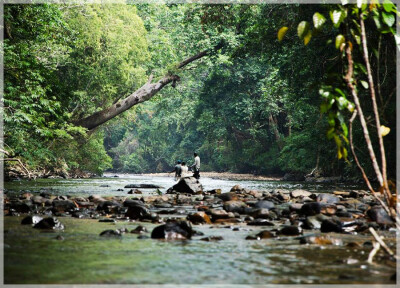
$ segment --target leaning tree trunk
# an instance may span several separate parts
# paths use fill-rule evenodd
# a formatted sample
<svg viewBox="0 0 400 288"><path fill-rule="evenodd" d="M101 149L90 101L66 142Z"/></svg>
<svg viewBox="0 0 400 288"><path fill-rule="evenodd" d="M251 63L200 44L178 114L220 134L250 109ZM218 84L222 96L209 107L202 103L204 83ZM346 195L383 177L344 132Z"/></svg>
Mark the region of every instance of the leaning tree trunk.
<svg viewBox="0 0 400 288"><path fill-rule="evenodd" d="M91 130L110 120L134 106L150 99L163 88L170 83L175 86L176 81L179 81L179 76L171 74L168 74L156 82L152 84L152 74L150 77L148 82L130 95L123 99L116 102L109 107L95 113L82 119L72 122L77 126L81 126L90 130ZM209 55L212 50L216 50L222 48L222 43L210 50L206 50L186 59L177 65L175 69L180 69L192 62L205 56Z"/></svg>

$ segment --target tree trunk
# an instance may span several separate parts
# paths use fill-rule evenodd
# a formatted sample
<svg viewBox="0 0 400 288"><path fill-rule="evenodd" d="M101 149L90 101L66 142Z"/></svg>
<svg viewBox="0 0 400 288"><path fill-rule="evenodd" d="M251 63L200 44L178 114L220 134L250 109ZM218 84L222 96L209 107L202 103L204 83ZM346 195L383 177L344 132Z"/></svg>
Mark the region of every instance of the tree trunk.
<svg viewBox="0 0 400 288"><path fill-rule="evenodd" d="M163 88L167 85L172 82L172 86L175 87L176 81L180 80L179 76L171 74L167 74L155 83L151 83L152 79L152 74L150 77L148 82L130 95L125 98L114 103L109 107L95 113L82 119L73 122L74 125L83 127L91 130L110 120L134 106L150 99ZM223 44L219 44L211 50L206 50L186 59L177 65L175 69L180 69L192 62L205 56L209 55L212 50L216 50L221 48Z"/></svg>

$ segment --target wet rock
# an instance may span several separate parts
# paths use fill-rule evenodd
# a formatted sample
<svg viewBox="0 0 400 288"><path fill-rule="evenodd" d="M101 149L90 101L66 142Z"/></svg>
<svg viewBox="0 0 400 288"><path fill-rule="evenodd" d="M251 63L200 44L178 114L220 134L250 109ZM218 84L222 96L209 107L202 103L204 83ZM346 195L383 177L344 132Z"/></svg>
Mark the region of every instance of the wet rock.
<svg viewBox="0 0 400 288"><path fill-rule="evenodd" d="M144 205L138 206L140 205L136 206L132 206L128 207L128 209L125 215L125 216L135 220L140 219L147 219L151 220L155 219L156 215L153 215L148 208L147 209Z"/></svg>
<svg viewBox="0 0 400 288"><path fill-rule="evenodd" d="M312 193L308 191L300 189L296 189L296 190L291 191L290 195L292 196L290 197L296 198L302 197L301 198L312 196L311 195Z"/></svg>
<svg viewBox="0 0 400 288"><path fill-rule="evenodd" d="M252 207L257 208L271 209L275 207L275 204L273 202L266 200L263 200L259 201Z"/></svg>
<svg viewBox="0 0 400 288"><path fill-rule="evenodd" d="M121 188L120 188L116 190L119 192L121 192L125 190Z"/></svg>
<svg viewBox="0 0 400 288"><path fill-rule="evenodd" d="M39 216L28 216L24 218L21 222L22 225L35 224L36 224L42 220L43 218Z"/></svg>
<svg viewBox="0 0 400 288"><path fill-rule="evenodd" d="M154 189L158 188L162 188L161 186L153 184L129 184L124 187L125 188L138 188L147 189L154 188Z"/></svg>
<svg viewBox="0 0 400 288"><path fill-rule="evenodd" d="M211 209L210 211L212 218L213 221L220 219L225 219L230 218L228 212L224 210Z"/></svg>
<svg viewBox="0 0 400 288"><path fill-rule="evenodd" d="M31 201L27 201L21 202L23 201L18 201L16 202L12 202L6 205L5 209L9 208L8 209L13 212L24 213L28 213L33 211L38 207L35 205L33 205Z"/></svg>
<svg viewBox="0 0 400 288"><path fill-rule="evenodd" d="M259 219L256 219L252 221L247 223L247 225L258 226L274 226L276 225L269 221L268 221L265 219L257 218Z"/></svg>
<svg viewBox="0 0 400 288"><path fill-rule="evenodd" d="M50 199L51 197L51 193L47 192L48 191L44 191L39 194L41 197Z"/></svg>
<svg viewBox="0 0 400 288"><path fill-rule="evenodd" d="M215 241L219 241L223 240L223 237L221 236L208 236L210 237L206 237L199 240L204 241L208 241L206 242Z"/></svg>
<svg viewBox="0 0 400 288"><path fill-rule="evenodd" d="M121 237L122 235L120 231L118 230L113 230L109 229L109 230L102 231L99 235L99 236L106 237Z"/></svg>
<svg viewBox="0 0 400 288"><path fill-rule="evenodd" d="M217 196L221 199L221 200L225 202L228 201L238 200L238 197L236 193L234 192L229 192L227 193L223 193Z"/></svg>
<svg viewBox="0 0 400 288"><path fill-rule="evenodd" d="M302 233L302 231L300 227L292 225L293 226L286 226L280 229L278 232L279 235L290 236L294 236L301 235Z"/></svg>
<svg viewBox="0 0 400 288"><path fill-rule="evenodd" d="M53 217L48 217L41 220L36 224L32 227L38 229L46 229L63 230L64 228L64 226L57 218Z"/></svg>
<svg viewBox="0 0 400 288"><path fill-rule="evenodd" d="M317 215L307 217L304 223L304 228L313 230L314 229L320 229L321 227L322 222L327 219L329 219L329 217L321 214L317 214Z"/></svg>
<svg viewBox="0 0 400 288"><path fill-rule="evenodd" d="M96 204L92 202L82 201L79 201L75 202L79 208L93 208L95 205Z"/></svg>
<svg viewBox="0 0 400 288"><path fill-rule="evenodd" d="M317 202L309 202L311 203L306 203L302 205L300 212L302 214L307 216L311 216L315 215L320 214L321 210L321 204Z"/></svg>
<svg viewBox="0 0 400 288"><path fill-rule="evenodd" d="M326 219L322 221L320 230L324 233L332 232L336 232L339 233L343 231L342 224L342 223L339 219L335 218L331 217L333 218Z"/></svg>
<svg viewBox="0 0 400 288"><path fill-rule="evenodd" d="M328 215L335 215L337 210L337 208L335 204L325 204L321 205L321 214Z"/></svg>
<svg viewBox="0 0 400 288"><path fill-rule="evenodd" d="M30 199L34 196L32 195L34 194L28 192L21 194L19 197L19 199L24 200L32 200Z"/></svg>
<svg viewBox="0 0 400 288"><path fill-rule="evenodd" d="M309 237L304 237L300 238L300 244L307 244L326 245L336 245L340 246L343 245L343 241L340 239L335 238L328 236L311 236Z"/></svg>
<svg viewBox="0 0 400 288"><path fill-rule="evenodd" d="M215 189L211 190L208 190L207 192L213 195L219 195L223 192L222 191L221 189Z"/></svg>
<svg viewBox="0 0 400 288"><path fill-rule="evenodd" d="M259 239L268 239L276 237L274 233L270 231L266 230L264 230L255 235Z"/></svg>
<svg viewBox="0 0 400 288"><path fill-rule="evenodd" d="M304 181L305 179L304 175L300 173L287 173L283 176L282 181Z"/></svg>
<svg viewBox="0 0 400 288"><path fill-rule="evenodd" d="M107 201L104 198L99 195L92 195L88 197L88 200L91 202L97 203Z"/></svg>
<svg viewBox="0 0 400 288"><path fill-rule="evenodd" d="M204 212L196 212L198 213L190 214L187 217L187 218L189 221L196 225L197 224L211 224L211 221L208 215Z"/></svg>
<svg viewBox="0 0 400 288"><path fill-rule="evenodd" d="M240 192L244 190L239 184L235 185L231 188L231 190L229 191L234 192Z"/></svg>
<svg viewBox="0 0 400 288"><path fill-rule="evenodd" d="M140 234L147 233L148 231L146 227L140 225L138 226L129 233Z"/></svg>
<svg viewBox="0 0 400 288"><path fill-rule="evenodd" d="M234 224L241 223L241 220L237 218L229 218L225 219L218 219L214 221L214 224Z"/></svg>
<svg viewBox="0 0 400 288"><path fill-rule="evenodd" d="M239 201L231 200L233 201L228 201L224 203L223 208L228 212L235 212L240 213L240 214L244 212L244 210L247 206L244 202L240 201Z"/></svg>
<svg viewBox="0 0 400 288"><path fill-rule="evenodd" d="M260 218L269 219L270 217L270 210L262 208L248 208L250 209L246 209L245 212L246 214L251 216L255 218Z"/></svg>
<svg viewBox="0 0 400 288"><path fill-rule="evenodd" d="M319 202L331 204L335 204L340 202L340 198L334 195L325 193L322 193L318 195L316 200Z"/></svg>
<svg viewBox="0 0 400 288"><path fill-rule="evenodd" d="M115 213L117 210L117 208L122 206L119 202L113 201L106 201L99 203L97 207L97 211L103 211L106 213Z"/></svg>
<svg viewBox="0 0 400 288"><path fill-rule="evenodd" d="M369 218L377 223L377 224L382 225L390 225L394 224L393 220L391 218L382 206L374 206L366 212Z"/></svg>
<svg viewBox="0 0 400 288"><path fill-rule="evenodd" d="M105 184L103 184L98 187L110 187L112 186Z"/></svg>
<svg viewBox="0 0 400 288"><path fill-rule="evenodd" d="M196 178L192 177L184 177L186 178L181 178L178 183L173 186L172 188L168 189L167 193L171 193L171 190L180 193L195 194L199 194L203 193L203 188L200 182Z"/></svg>
<svg viewBox="0 0 400 288"><path fill-rule="evenodd" d="M288 202L291 198L289 194L278 193L276 196L277 199L284 202Z"/></svg>
<svg viewBox="0 0 400 288"><path fill-rule="evenodd" d="M41 205L41 204L46 202L47 199L37 195L35 197L34 195L31 199L32 203L35 204Z"/></svg>
<svg viewBox="0 0 400 288"><path fill-rule="evenodd" d="M301 209L303 205L304 204L298 203L291 203L289 206L289 210L293 212L299 212Z"/></svg>
<svg viewBox="0 0 400 288"><path fill-rule="evenodd" d="M259 198L263 197L263 193L260 192L255 190L249 190L251 191L247 191L246 194L253 196L255 198Z"/></svg>
<svg viewBox="0 0 400 288"><path fill-rule="evenodd" d="M154 228L151 234L151 238L156 239L178 240L183 239L191 239L193 232L190 222L186 221L170 221L172 222L167 222L166 224L158 226Z"/></svg>
<svg viewBox="0 0 400 288"><path fill-rule="evenodd" d="M132 189L130 190L129 190L127 194L143 194L142 191L141 191L138 189Z"/></svg>

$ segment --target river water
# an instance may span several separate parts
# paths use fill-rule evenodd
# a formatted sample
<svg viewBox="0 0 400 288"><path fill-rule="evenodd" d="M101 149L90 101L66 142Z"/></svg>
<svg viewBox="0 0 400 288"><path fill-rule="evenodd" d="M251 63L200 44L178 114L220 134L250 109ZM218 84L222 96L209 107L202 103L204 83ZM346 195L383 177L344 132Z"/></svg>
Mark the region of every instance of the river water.
<svg viewBox="0 0 400 288"><path fill-rule="evenodd" d="M395 271L394 267L383 260L375 264L368 264L366 260L371 249L367 244L373 239L369 234L349 235L329 234L343 241L343 245L333 245L325 246L300 244L298 239L291 237L254 241L245 240L246 236L256 234L258 230L272 229L236 224L240 231L234 231L231 227L211 225L195 225L195 229L206 234L186 241L163 241L151 239L138 239L136 234L126 233L119 239L107 239L99 236L101 231L125 227L130 231L140 223L122 221L115 223L101 223L93 219L78 219L67 217L58 217L66 228L61 232L43 232L20 223L23 217L4 217L4 270L5 284L226 284L395 284L390 279ZM116 178L110 176L94 179L53 179L5 183L6 193L49 191L53 194L88 196L94 194L107 196L126 195L128 189L117 191L128 184L156 184L162 186L164 191L174 184L173 178L132 175L120 175ZM358 188L357 186L323 185L269 181L236 181L201 178L205 189L221 188L223 192L228 192L233 185L239 184L243 187L260 190L279 188L293 189L300 188L321 192ZM206 236L222 236L224 240L216 242L207 242L199 240ZM157 224L141 223L151 231ZM154 189L143 189L145 195L155 194ZM62 235L65 240L56 240L56 235ZM307 231L307 233L318 233L318 231Z"/></svg>

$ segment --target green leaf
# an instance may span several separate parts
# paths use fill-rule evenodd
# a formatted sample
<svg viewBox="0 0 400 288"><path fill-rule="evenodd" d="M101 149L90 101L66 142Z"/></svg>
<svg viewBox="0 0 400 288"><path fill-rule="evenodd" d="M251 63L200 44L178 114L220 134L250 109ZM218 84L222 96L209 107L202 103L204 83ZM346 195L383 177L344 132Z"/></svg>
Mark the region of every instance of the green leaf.
<svg viewBox="0 0 400 288"><path fill-rule="evenodd" d="M392 13L388 13L384 12L382 14L383 18L383 22L390 27L395 23L395 17Z"/></svg>
<svg viewBox="0 0 400 288"><path fill-rule="evenodd" d="M345 38L342 34L338 34L340 35L337 35L335 42L335 45L336 49L340 49L341 45L345 43Z"/></svg>
<svg viewBox="0 0 400 288"><path fill-rule="evenodd" d="M333 138L335 133L335 129L336 128L332 127L327 131L327 137L329 140Z"/></svg>
<svg viewBox="0 0 400 288"><path fill-rule="evenodd" d="M277 37L279 41L282 41L287 32L289 28L285 26L285 27L280 28L278 32Z"/></svg>
<svg viewBox="0 0 400 288"><path fill-rule="evenodd" d="M361 85L366 89L370 88L369 87L368 82L364 81L365 80L360 80Z"/></svg>
<svg viewBox="0 0 400 288"><path fill-rule="evenodd" d="M317 12L313 15L313 22L315 29L320 29L326 21L326 18L321 14Z"/></svg>
<svg viewBox="0 0 400 288"><path fill-rule="evenodd" d="M302 39L306 36L309 31L310 27L310 25L307 21L303 21L299 23L297 30L299 38Z"/></svg>
<svg viewBox="0 0 400 288"><path fill-rule="evenodd" d="M383 7L386 12L392 12L396 11L396 8L394 4L389 0L384 0L383 3Z"/></svg>
<svg viewBox="0 0 400 288"><path fill-rule="evenodd" d="M345 15L343 11L339 10L335 10L330 12L330 16L335 28L338 28L345 17Z"/></svg>
<svg viewBox="0 0 400 288"><path fill-rule="evenodd" d="M312 37L312 32L310 29L306 35L305 34L304 41L304 45L307 45L310 41Z"/></svg>

